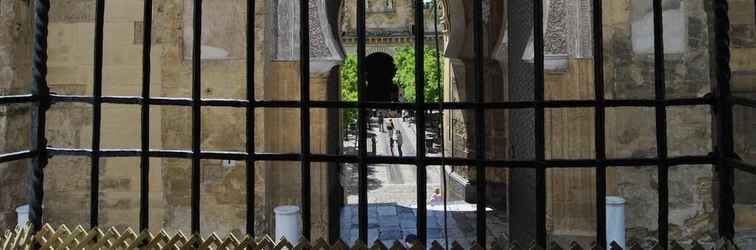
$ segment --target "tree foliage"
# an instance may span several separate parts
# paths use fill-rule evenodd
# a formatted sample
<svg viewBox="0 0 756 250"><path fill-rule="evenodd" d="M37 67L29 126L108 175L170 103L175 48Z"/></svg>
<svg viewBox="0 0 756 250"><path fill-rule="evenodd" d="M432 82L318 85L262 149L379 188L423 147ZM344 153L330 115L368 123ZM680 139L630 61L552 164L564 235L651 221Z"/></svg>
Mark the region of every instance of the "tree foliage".
<svg viewBox="0 0 756 250"><path fill-rule="evenodd" d="M357 82L358 78L357 73L357 57L353 54L349 54L346 58L343 64L340 69L340 81L341 101L358 101L358 93ZM344 120L345 126L356 121L357 119L357 109L344 109Z"/></svg>
<svg viewBox="0 0 756 250"><path fill-rule="evenodd" d="M414 102L416 97L415 88L415 48L410 46L405 46L397 49L394 58L398 70L394 80L398 85L403 95L407 102ZM443 69L443 61L438 60L436 50L432 48L425 48L424 53L424 63L423 65L425 82L424 87L426 102L439 102L443 91L440 85L443 74L439 69Z"/></svg>
<svg viewBox="0 0 756 250"><path fill-rule="evenodd" d="M402 94L407 102L414 102L416 94L415 89L415 51L413 47L409 46L404 46L397 49L394 57L394 61L397 71L394 81L398 86ZM424 54L425 90L425 102L436 102L440 101L443 89L440 85L443 74L439 69L443 69L443 61L437 60L437 54L435 49L431 48L425 48ZM346 101L358 101L357 74L357 57L353 54L348 54L340 70L341 96L341 100ZM344 109L344 119L345 125L355 122L357 118L357 109Z"/></svg>

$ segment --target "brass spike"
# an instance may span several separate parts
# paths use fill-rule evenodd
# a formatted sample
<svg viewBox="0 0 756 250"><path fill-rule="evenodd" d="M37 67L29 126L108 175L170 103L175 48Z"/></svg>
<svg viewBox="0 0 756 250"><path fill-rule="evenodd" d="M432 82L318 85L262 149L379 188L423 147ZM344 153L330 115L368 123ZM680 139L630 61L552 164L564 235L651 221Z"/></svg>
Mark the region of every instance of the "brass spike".
<svg viewBox="0 0 756 250"><path fill-rule="evenodd" d="M549 250L563 250L561 246L559 246L559 244L554 241L552 241L549 246Z"/></svg>
<svg viewBox="0 0 756 250"><path fill-rule="evenodd" d="M220 246L220 242L219 238L216 233L212 233L208 238L200 241L200 245L199 248L202 249L210 249L211 246L214 245L217 247L219 244Z"/></svg>
<svg viewBox="0 0 756 250"><path fill-rule="evenodd" d="M643 250L642 245L639 243L635 241L632 241L628 247L629 250Z"/></svg>
<svg viewBox="0 0 756 250"><path fill-rule="evenodd" d="M452 242L452 250L464 250L465 248L455 240L456 241Z"/></svg>
<svg viewBox="0 0 756 250"><path fill-rule="evenodd" d="M360 240L359 239L355 241L353 246L350 248L353 250L366 250L368 249L366 244Z"/></svg>
<svg viewBox="0 0 756 250"><path fill-rule="evenodd" d="M516 241L512 241L510 244L509 250L521 250L522 248L518 242Z"/></svg>
<svg viewBox="0 0 756 250"><path fill-rule="evenodd" d="M393 250L405 250L407 249L406 246L399 241L397 240L395 240L392 244L392 246L388 249Z"/></svg>
<svg viewBox="0 0 756 250"><path fill-rule="evenodd" d="M178 249L182 247L182 246L186 244L187 240L186 235L185 237L184 233L179 231L170 239L166 245L167 246L171 247L173 249Z"/></svg>
<svg viewBox="0 0 756 250"><path fill-rule="evenodd" d="M183 245L178 248L181 250L192 250L194 249L202 243L202 240L200 236L195 234L193 234Z"/></svg>
<svg viewBox="0 0 756 250"><path fill-rule="evenodd" d="M232 249L230 250L237 250L254 249L257 245L252 235L246 234L244 238Z"/></svg>
<svg viewBox="0 0 756 250"><path fill-rule="evenodd" d="M136 238L127 246L127 250L138 249L136 248L141 248L147 245L153 240L153 236L152 235L149 231L145 230L136 236Z"/></svg>
<svg viewBox="0 0 756 250"><path fill-rule="evenodd" d="M476 242L474 242L472 246L469 248L472 250L483 250L484 248Z"/></svg>
<svg viewBox="0 0 756 250"><path fill-rule="evenodd" d="M309 241L303 236L302 237L301 235L300 240L297 245L292 249L296 250L308 250L312 248L312 247Z"/></svg>
<svg viewBox="0 0 756 250"><path fill-rule="evenodd" d="M92 247L88 247L88 249L99 249L103 247L104 246L112 244L110 243L111 239L117 239L118 235L117 232L113 232L109 230L107 233L103 233L101 229L97 229L95 230L99 233L93 236L93 239L97 238L96 239L96 244Z"/></svg>
<svg viewBox="0 0 756 250"><path fill-rule="evenodd" d="M327 250L331 248L327 241L326 241L322 238L321 238L314 242L313 249L320 250L320 249Z"/></svg>
<svg viewBox="0 0 756 250"><path fill-rule="evenodd" d="M691 244L691 250L704 250L706 249L702 246L700 244L697 240L694 240Z"/></svg>
<svg viewBox="0 0 756 250"><path fill-rule="evenodd" d="M668 249L673 250L686 250L676 241L674 240L670 242L670 248Z"/></svg>
<svg viewBox="0 0 756 250"><path fill-rule="evenodd" d="M257 249L271 249L275 247L276 245L276 243L267 235L265 235L257 244Z"/></svg>
<svg viewBox="0 0 756 250"><path fill-rule="evenodd" d="M409 249L414 250L422 250L426 249L423 244L417 241L415 241L415 243L411 245Z"/></svg>
<svg viewBox="0 0 756 250"><path fill-rule="evenodd" d="M533 240L528 248L530 250L543 250L543 248L534 241Z"/></svg>
<svg viewBox="0 0 756 250"><path fill-rule="evenodd" d="M577 242L575 241L573 241L570 243L569 250L583 250L582 246Z"/></svg>
<svg viewBox="0 0 756 250"><path fill-rule="evenodd" d="M596 242L592 242L590 248L592 250L602 250L604 249L602 245L601 245Z"/></svg>
<svg viewBox="0 0 756 250"><path fill-rule="evenodd" d="M609 245L609 250L623 250L622 246L619 245L616 241L612 241Z"/></svg>
<svg viewBox="0 0 756 250"><path fill-rule="evenodd" d="M239 245L239 241L237 237L232 233L230 233L221 243L217 249L218 250L232 250L236 249Z"/></svg>
<svg viewBox="0 0 756 250"><path fill-rule="evenodd" d="M656 242L652 248L650 249L655 250L663 250L666 249L662 246L661 245L659 242Z"/></svg>
<svg viewBox="0 0 756 250"><path fill-rule="evenodd" d="M331 249L340 250L348 250L349 248L349 247L345 242L340 239L334 243L334 244Z"/></svg>
<svg viewBox="0 0 756 250"><path fill-rule="evenodd" d="M276 250L280 250L285 248L288 249L293 249L293 245L287 240L285 236L282 236L278 243L277 243L273 249Z"/></svg>
<svg viewBox="0 0 756 250"><path fill-rule="evenodd" d="M160 249L163 247L168 246L167 243L170 239L167 234L164 230L161 230L158 234L154 236L150 242L144 247L147 249ZM164 246L161 246L160 243L164 243Z"/></svg>
<svg viewBox="0 0 756 250"><path fill-rule="evenodd" d="M431 242L431 248L429 249L434 250L444 250L444 247L437 241L435 240Z"/></svg>
<svg viewBox="0 0 756 250"><path fill-rule="evenodd" d="M372 250L388 250L388 249L380 240L376 239L373 244L372 247L369 248Z"/></svg>
<svg viewBox="0 0 756 250"><path fill-rule="evenodd" d="M87 232L81 226L77 226L72 233L67 236L63 241L60 247L58 248L69 248L73 247L77 245L76 242L77 239L81 234Z"/></svg>

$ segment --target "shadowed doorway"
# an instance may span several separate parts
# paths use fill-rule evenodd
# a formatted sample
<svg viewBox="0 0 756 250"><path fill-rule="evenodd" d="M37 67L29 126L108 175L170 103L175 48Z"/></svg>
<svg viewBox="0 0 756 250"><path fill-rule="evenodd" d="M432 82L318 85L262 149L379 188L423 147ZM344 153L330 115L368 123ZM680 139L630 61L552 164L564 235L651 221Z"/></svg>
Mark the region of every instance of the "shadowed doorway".
<svg viewBox="0 0 756 250"><path fill-rule="evenodd" d="M396 75L397 69L394 63L393 57L385 53L379 52L368 55L366 59L367 101L384 102L394 102L398 101L399 93L399 88L393 81L394 76Z"/></svg>

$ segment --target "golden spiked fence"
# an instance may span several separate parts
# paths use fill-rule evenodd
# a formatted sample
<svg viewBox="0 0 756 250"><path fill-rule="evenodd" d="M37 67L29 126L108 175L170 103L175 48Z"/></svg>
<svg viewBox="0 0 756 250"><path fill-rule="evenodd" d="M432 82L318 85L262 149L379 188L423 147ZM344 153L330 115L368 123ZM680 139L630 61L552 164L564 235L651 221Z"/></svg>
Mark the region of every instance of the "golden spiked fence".
<svg viewBox="0 0 756 250"><path fill-rule="evenodd" d="M406 245L396 240L390 247L381 242L377 241L371 246L359 241L350 246L340 240L332 244L321 238L313 242L305 240L293 244L284 238L277 242L268 236L256 239L248 235L238 237L232 233L224 238L215 234L205 237L201 237L197 235L187 235L181 232L171 235L165 231L155 234L146 231L138 233L129 228L121 232L113 227L104 230L99 228L87 229L81 226L71 229L63 224L56 229L47 223L36 235L29 231L29 227L18 227L14 230L9 230L0 235L0 250L29 250L33 249L54 250L128 250L132 249L167 250L249 250L268 249L272 250L285 249L296 249L386 250L427 249L418 242ZM586 248L573 241L569 246L563 247L553 242L546 248L541 248L533 243L524 247L514 242L507 247L492 245L487 249L530 250L598 250L603 248L594 244ZM669 250L703 250L707 249L696 241L685 245L672 241ZM718 244L708 249L725 250L739 249L731 241L721 240ZM628 250L659 249L665 249L658 245L646 249L636 242L630 242ZM450 249L460 250L467 249L456 241L451 244ZM430 249L445 249L441 243L435 241L431 244ZM479 245L474 244L468 249L485 249ZM615 244L609 249L616 250L623 249Z"/></svg>

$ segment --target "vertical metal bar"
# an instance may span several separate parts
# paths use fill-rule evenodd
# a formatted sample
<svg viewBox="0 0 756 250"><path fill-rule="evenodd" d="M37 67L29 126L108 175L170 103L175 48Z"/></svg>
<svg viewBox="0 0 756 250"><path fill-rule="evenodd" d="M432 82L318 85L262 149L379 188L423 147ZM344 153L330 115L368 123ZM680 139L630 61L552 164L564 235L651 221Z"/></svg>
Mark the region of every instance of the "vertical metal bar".
<svg viewBox="0 0 756 250"><path fill-rule="evenodd" d="M474 28L473 32L474 44L474 91L476 101L475 110L475 143L476 141L475 152L476 167L477 173L476 177L477 184L476 223L477 241L479 245L485 248L486 244L486 183L485 167L486 153L485 126L485 111L483 108L484 98L483 65L483 50L484 46L483 37L483 23L482 0L474 1L473 12L473 16Z"/></svg>
<svg viewBox="0 0 756 250"><path fill-rule="evenodd" d="M200 234L200 175L201 161L200 157L201 147L201 41L202 7L202 0L194 0L193 13L193 40L192 63L192 142L191 183L191 232L194 234Z"/></svg>
<svg viewBox="0 0 756 250"><path fill-rule="evenodd" d="M142 91L141 116L141 145L140 164L141 168L140 183L140 199L139 222L139 231L147 230L149 226L149 173L150 169L149 158L149 150L150 146L149 142L150 134L150 103L149 105L151 80L150 76L151 72L151 40L152 18L152 0L144 0L143 46L142 59Z"/></svg>
<svg viewBox="0 0 756 250"><path fill-rule="evenodd" d="M415 89L416 97L415 102L416 126L416 150L417 172L416 177L417 187L417 219L416 224L418 240L427 246L427 232L426 181L427 176L426 167L424 161L426 149L425 144L425 110L423 106L425 99L424 54L425 56L424 45L425 36L424 31L424 0L415 0L415 42L414 46L415 52Z"/></svg>
<svg viewBox="0 0 756 250"><path fill-rule="evenodd" d="M545 157L545 131L544 124L545 120L544 115L545 111L542 103L544 100L544 47L543 6L543 0L536 0L534 3L534 57L535 61L534 70L535 74L534 79L535 122L535 149L536 171L536 243L543 248L547 247L546 222L546 166L544 165Z"/></svg>
<svg viewBox="0 0 756 250"><path fill-rule="evenodd" d="M94 227L98 226L99 208L99 165L100 161L101 121L102 87L102 78L104 31L104 12L105 0L96 0L96 7L95 29L94 48L94 62L93 95L92 148L90 182L90 227Z"/></svg>
<svg viewBox="0 0 756 250"><path fill-rule="evenodd" d="M246 108L246 119L245 123L246 133L246 151L247 153L246 164L246 234L254 236L255 212L255 163L255 107L254 64L255 58L254 54L255 34L255 4L256 0L247 0L246 41L246 62L245 66L246 72L246 88L248 104Z"/></svg>
<svg viewBox="0 0 756 250"><path fill-rule="evenodd" d="M301 186L303 233L304 237L309 239L311 234L311 213L310 209L311 205L311 181L310 166L311 168L310 155L310 111L309 107L310 97L310 86L309 77L310 73L309 62L310 58L309 51L309 0L300 0L300 90L300 122L301 152L300 156L302 185Z"/></svg>
<svg viewBox="0 0 756 250"><path fill-rule="evenodd" d="M712 91L716 99L715 116L716 152L718 159L716 168L718 176L719 188L718 229L720 238L732 240L735 233L734 223L735 219L734 204L734 174L733 167L727 164L727 157L734 157L733 122L733 113L732 106L727 100L732 96L730 82L731 78L730 57L730 38L729 33L730 23L728 15L728 0L714 0L713 5L714 23L713 27L714 31L713 49L714 61L714 71L716 79L712 85Z"/></svg>
<svg viewBox="0 0 756 250"><path fill-rule="evenodd" d="M603 57L603 21L602 0L593 0L593 22L594 80L594 87L596 103L595 112L595 132L594 137L597 164L595 173L596 183L596 224L597 242L605 247L609 247L606 241L606 163L606 144L605 139L606 135L605 118L605 91Z"/></svg>
<svg viewBox="0 0 756 250"><path fill-rule="evenodd" d="M366 162L367 154L367 111L365 107L366 95L366 77L365 73L366 67L365 61L366 55L366 16L365 14L366 8L365 4L366 0L357 0L357 55L358 77L358 101L359 149L358 184L358 211L359 239L364 242L367 242L368 236L367 228L368 226L368 209L367 184L368 166Z"/></svg>
<svg viewBox="0 0 756 250"><path fill-rule="evenodd" d="M656 127L657 153L658 162L657 165L659 188L658 189L659 208L658 215L658 232L659 244L665 249L668 245L668 224L669 220L668 209L668 186L667 149L667 134L666 107L664 103L666 96L666 92L664 56L663 26L662 9L662 0L653 0L654 39L655 79L655 97L656 103L655 107Z"/></svg>
<svg viewBox="0 0 756 250"><path fill-rule="evenodd" d="M33 104L32 121L31 147L35 152L34 156L29 167L30 217L33 233L41 230L43 213L42 205L44 197L44 169L48 162L48 156L46 134L46 113L50 105L50 92L47 83L47 61L48 57L47 53L48 21L50 5L50 0L35 0L35 7L34 36L32 74L33 80L31 90L32 94L38 97L39 101Z"/></svg>

